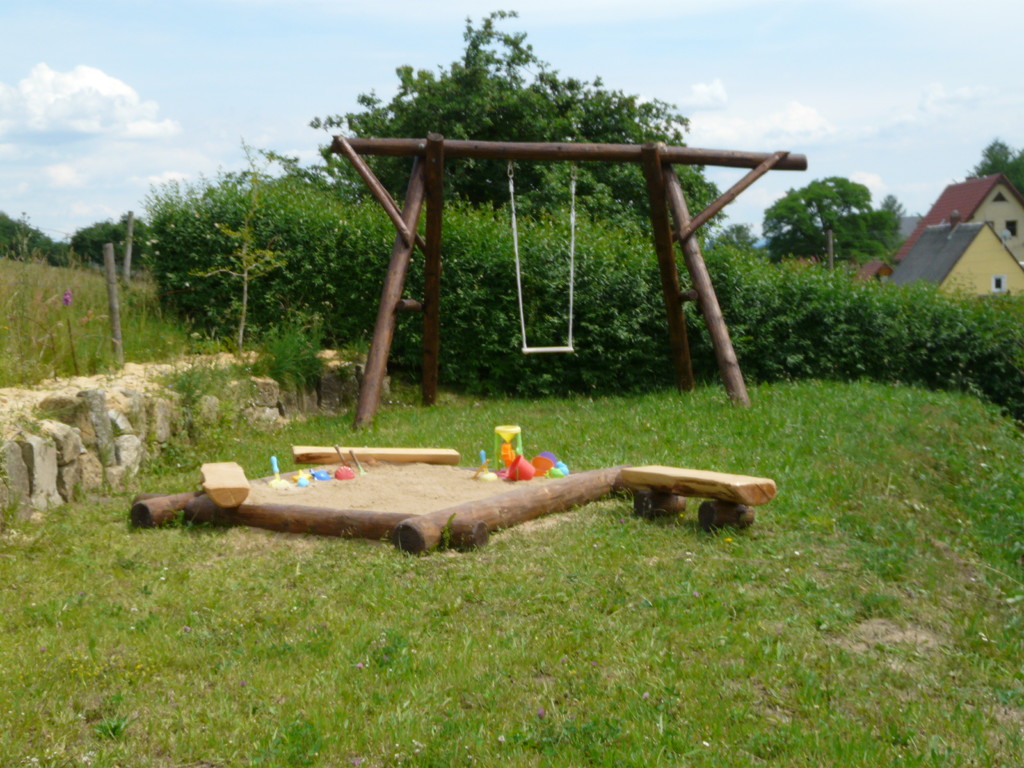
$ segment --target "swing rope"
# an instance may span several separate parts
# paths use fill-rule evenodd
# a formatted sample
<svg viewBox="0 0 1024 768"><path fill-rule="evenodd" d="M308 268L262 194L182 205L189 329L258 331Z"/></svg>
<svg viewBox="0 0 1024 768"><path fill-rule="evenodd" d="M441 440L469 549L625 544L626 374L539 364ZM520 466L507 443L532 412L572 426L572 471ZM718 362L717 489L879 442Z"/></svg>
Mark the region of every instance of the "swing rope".
<svg viewBox="0 0 1024 768"><path fill-rule="evenodd" d="M522 284L515 199L513 163L510 161L508 165L510 204L518 304L520 320L522 344L521 351L525 354L550 353L574 353L573 342L574 308L574 274L576 215L576 175L574 167L571 177L570 184L571 207L570 205L569 290L568 325L567 346L530 347L527 340Z"/></svg>

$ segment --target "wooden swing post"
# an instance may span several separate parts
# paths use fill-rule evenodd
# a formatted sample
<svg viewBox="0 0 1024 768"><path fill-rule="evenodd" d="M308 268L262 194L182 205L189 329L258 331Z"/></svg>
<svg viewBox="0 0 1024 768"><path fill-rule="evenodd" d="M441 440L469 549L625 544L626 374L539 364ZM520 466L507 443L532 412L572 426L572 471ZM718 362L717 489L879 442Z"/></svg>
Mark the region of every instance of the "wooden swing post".
<svg viewBox="0 0 1024 768"><path fill-rule="evenodd" d="M726 390L733 402L739 405L748 406L750 402L742 374L720 306L696 238L692 235L682 240L684 260L698 296L698 304L705 321ZM690 216L679 178L670 165L664 165L664 171L668 200L678 231L685 231L690 222Z"/></svg>
<svg viewBox="0 0 1024 768"><path fill-rule="evenodd" d="M370 425L378 407L396 322L396 308L402 293L415 239L406 239L400 232L396 238L384 283L373 335L364 370L355 417L355 427ZM414 163L406 195L402 219L410 232L415 231L424 200L425 182L424 164L418 157Z"/></svg>
<svg viewBox="0 0 1024 768"><path fill-rule="evenodd" d="M669 331L670 348L676 375L676 386L681 391L690 391L695 387L685 319L678 272L675 261L671 223L667 214L665 179L662 164L663 144L649 143L642 147L642 163L650 205L650 215Z"/></svg>
<svg viewBox="0 0 1024 768"><path fill-rule="evenodd" d="M440 286L442 273L441 250L443 203L444 157L444 140L440 134L430 133L427 138L425 175L427 212L426 217L426 237L423 306L423 353L422 398L425 405L433 405L437 398L439 374L440 332Z"/></svg>

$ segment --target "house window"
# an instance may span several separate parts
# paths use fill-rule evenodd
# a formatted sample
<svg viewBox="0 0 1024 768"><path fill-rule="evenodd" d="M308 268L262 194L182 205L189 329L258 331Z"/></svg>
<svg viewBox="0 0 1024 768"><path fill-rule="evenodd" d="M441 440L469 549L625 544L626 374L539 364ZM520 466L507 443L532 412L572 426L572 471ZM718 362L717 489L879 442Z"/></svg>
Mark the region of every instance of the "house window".
<svg viewBox="0 0 1024 768"><path fill-rule="evenodd" d="M1006 223L1006 229L1011 237L1017 237L1017 220L1007 220Z"/></svg>
<svg viewBox="0 0 1024 768"><path fill-rule="evenodd" d="M994 275L992 278L992 293L999 293L1006 291L1006 275Z"/></svg>
<svg viewBox="0 0 1024 768"><path fill-rule="evenodd" d="M993 199L993 202L1007 202L1006 198L1000 190Z"/></svg>

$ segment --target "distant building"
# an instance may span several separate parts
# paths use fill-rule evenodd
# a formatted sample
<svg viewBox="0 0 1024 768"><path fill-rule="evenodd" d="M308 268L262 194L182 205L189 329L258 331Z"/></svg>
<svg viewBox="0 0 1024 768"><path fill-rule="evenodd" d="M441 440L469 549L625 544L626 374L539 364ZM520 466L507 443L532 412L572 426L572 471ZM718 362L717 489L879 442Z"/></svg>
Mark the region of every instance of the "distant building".
<svg viewBox="0 0 1024 768"><path fill-rule="evenodd" d="M859 280L868 280L872 279L879 280L883 280L888 279L894 271L891 266L880 260L876 259L869 261L861 266L854 277Z"/></svg>
<svg viewBox="0 0 1024 768"><path fill-rule="evenodd" d="M1024 268L988 222L959 222L954 215L954 222L925 227L918 235L914 243L889 277L889 282L899 285L922 279L935 283L944 291L983 295L1024 292Z"/></svg>
<svg viewBox="0 0 1024 768"><path fill-rule="evenodd" d="M895 258L897 262L904 259L928 227L950 222L955 214L963 222L989 223L1018 262L1024 262L1024 197L1003 174L995 174L947 186L926 216L919 221L917 226L898 251Z"/></svg>
<svg viewBox="0 0 1024 768"><path fill-rule="evenodd" d="M906 216L900 217L899 222L898 235L902 243L906 241L914 232L921 221L923 217L919 216Z"/></svg>

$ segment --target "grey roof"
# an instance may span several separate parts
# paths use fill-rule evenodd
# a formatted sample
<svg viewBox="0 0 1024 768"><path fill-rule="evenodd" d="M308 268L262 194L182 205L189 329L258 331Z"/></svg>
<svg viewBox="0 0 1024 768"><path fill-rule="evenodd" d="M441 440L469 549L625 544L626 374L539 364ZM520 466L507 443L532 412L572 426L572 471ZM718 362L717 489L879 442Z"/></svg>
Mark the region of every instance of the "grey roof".
<svg viewBox="0 0 1024 768"><path fill-rule="evenodd" d="M896 284L905 284L918 280L925 280L939 284L945 279L979 233L987 224L983 222L967 222L952 226L948 224L940 224L926 227L912 247L905 255L888 280Z"/></svg>

